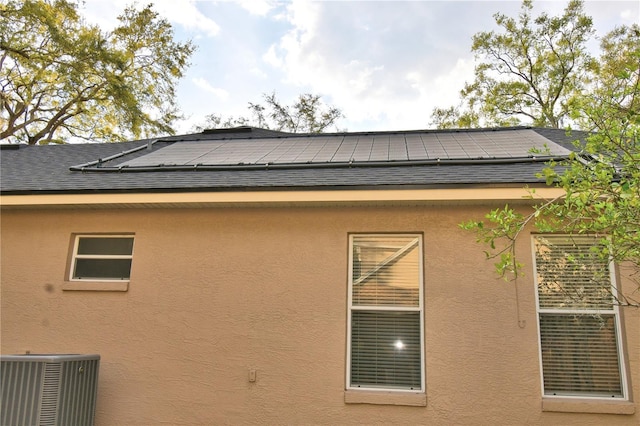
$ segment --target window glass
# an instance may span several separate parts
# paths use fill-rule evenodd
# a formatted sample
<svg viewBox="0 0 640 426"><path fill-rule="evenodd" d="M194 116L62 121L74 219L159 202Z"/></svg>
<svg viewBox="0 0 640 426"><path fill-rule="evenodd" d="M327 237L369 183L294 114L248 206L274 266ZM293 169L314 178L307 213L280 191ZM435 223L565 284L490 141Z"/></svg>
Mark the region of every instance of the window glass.
<svg viewBox="0 0 640 426"><path fill-rule="evenodd" d="M128 237L124 238L116 237L79 237L77 254L104 255L131 255L133 248L133 238Z"/></svg>
<svg viewBox="0 0 640 426"><path fill-rule="evenodd" d="M563 315L545 314L540 316L542 363L545 372L544 381L545 393L555 395L585 395L611 397L623 397L622 392L616 335L615 315Z"/></svg>
<svg viewBox="0 0 640 426"><path fill-rule="evenodd" d="M620 348L620 333L618 308L614 302L615 288L609 264L602 261L598 254L600 248L596 239L591 237L547 236L535 236L534 242L541 357L544 395L559 396L625 398L622 352Z"/></svg>
<svg viewBox="0 0 640 426"><path fill-rule="evenodd" d="M419 239L415 237L387 237L359 236L354 239L353 250L352 296L354 305L364 305L419 306L420 275L420 264Z"/></svg>
<svg viewBox="0 0 640 426"><path fill-rule="evenodd" d="M350 251L349 290L350 294L349 319L349 359L348 388L360 388L403 390L422 390L423 386L422 285L422 254L421 237L417 235L351 235L350 240Z"/></svg>
<svg viewBox="0 0 640 426"><path fill-rule="evenodd" d="M351 368L351 382L352 386L421 389L421 363L420 312L354 311L352 315L352 324L351 345L352 349Z"/></svg>
<svg viewBox="0 0 640 426"><path fill-rule="evenodd" d="M129 280L132 262L134 237L130 236L104 236L78 235L75 241L70 280L95 280L100 281Z"/></svg>
<svg viewBox="0 0 640 426"><path fill-rule="evenodd" d="M131 259L86 259L78 258L76 262L73 278L80 279L97 279L101 278L114 279L130 279Z"/></svg>
<svg viewBox="0 0 640 426"><path fill-rule="evenodd" d="M539 303L541 308L564 309L611 309L613 301L609 265L599 257L596 250L592 249L595 240L582 237L574 237L570 239L549 237L539 237L535 240L536 250L536 265L538 280Z"/></svg>

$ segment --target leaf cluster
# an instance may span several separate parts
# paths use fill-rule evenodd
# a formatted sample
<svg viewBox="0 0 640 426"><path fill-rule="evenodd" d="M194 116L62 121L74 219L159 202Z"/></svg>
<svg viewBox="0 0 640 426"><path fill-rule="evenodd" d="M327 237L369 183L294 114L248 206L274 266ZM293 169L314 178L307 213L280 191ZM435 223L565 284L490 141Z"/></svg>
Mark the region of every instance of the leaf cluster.
<svg viewBox="0 0 640 426"><path fill-rule="evenodd" d="M596 237L597 244L594 248L597 261L606 263L610 260L630 267L637 274L640 269L640 143L637 127L627 133L614 135L601 132L592 134L586 141L576 142L579 153L571 155L565 160L549 163L539 176L547 181L548 185L563 189L564 194L554 199L542 200L527 214L508 206L490 211L482 221L470 221L460 224L462 228L476 233L478 241L487 245L486 255L488 259L494 259L497 273L507 279L516 277L521 273L522 263L517 260L516 241L525 229L531 228L540 233L559 233L571 235L587 235ZM621 303L632 304L633 298L623 296ZM539 200L534 189L530 189L531 198Z"/></svg>
<svg viewBox="0 0 640 426"><path fill-rule="evenodd" d="M484 221L471 221L460 225L465 229L475 231L479 241L488 244L487 257L495 259L498 272L505 277L517 276L522 265L516 261L515 242L519 234L528 226L541 233L558 233L595 236L600 242L593 248L600 262L614 261L628 266L637 274L640 270L640 26L634 25L614 29L602 41L602 55L593 71L594 76L589 93L576 99L570 111L572 118L581 128L589 131L587 137L574 143L574 151L565 160L549 162L538 176L548 185L563 189L563 195L551 200L543 200L534 206L530 213L524 214L508 206L487 213ZM622 304L640 304L628 295L618 301ZM539 199L532 188L531 199Z"/></svg>
<svg viewBox="0 0 640 426"><path fill-rule="evenodd" d="M248 102L249 116L223 118L220 114L211 114L206 117L205 123L195 126L193 131L201 131L207 128L218 128L242 126L252 126L261 128L294 133L321 133L332 127L336 126L337 121L343 117L341 110L336 107L324 104L320 95L307 93L299 95L296 101L290 105L284 104L276 98L275 91L270 94L263 94L263 103Z"/></svg>
<svg viewBox="0 0 640 426"><path fill-rule="evenodd" d="M95 141L120 141L160 133L173 133L172 123L180 116L174 99L177 81L182 77L194 48L191 42L181 43L174 41L172 29L168 21L160 18L150 5L140 9L129 7L118 17L119 23L113 31L107 33L94 26L86 24L78 14L78 3L71 0L11 0L0 5L0 85L1 93L0 138L33 144L78 138Z"/></svg>
<svg viewBox="0 0 640 426"><path fill-rule="evenodd" d="M493 15L499 31L480 32L474 35L471 49L476 57L475 78L460 91L461 101L459 106L444 108L434 108L430 123L438 128L496 127L517 125L524 121L540 127L560 127L570 114L574 97L582 93L588 81L588 73L594 62L586 48L586 43L593 34L592 19L584 14L582 0L571 0L561 16L553 16L543 13L536 17L532 17L533 5L532 0L523 0L518 19L499 13Z"/></svg>

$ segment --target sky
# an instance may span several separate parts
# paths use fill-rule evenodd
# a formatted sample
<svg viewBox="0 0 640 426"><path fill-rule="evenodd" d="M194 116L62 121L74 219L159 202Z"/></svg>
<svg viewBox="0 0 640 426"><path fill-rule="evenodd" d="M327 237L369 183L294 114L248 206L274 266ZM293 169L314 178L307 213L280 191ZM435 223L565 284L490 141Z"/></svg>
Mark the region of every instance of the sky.
<svg viewBox="0 0 640 426"><path fill-rule="evenodd" d="M281 103L290 104L302 93L321 94L323 102L340 108L345 116L338 124L339 130L357 131L428 129L432 108L456 105L464 82L473 80L474 59L471 49L472 36L481 31L497 30L493 15L497 12L516 17L522 3L516 0L488 1L320 1L312 2L256 0L219 1L207 0L146 0L138 4L153 3L155 10L172 24L176 41L192 40L197 48L191 59L191 65L178 85L177 100L185 119L176 125L177 133L188 133L195 125L203 123L205 115L214 113L224 116L248 116L247 103L262 101L262 95L274 92ZM592 17L597 36L602 36L615 27L640 22L640 2L636 0L586 0L585 12ZM97 24L107 32L117 24L117 17L127 5L136 4L126 0L86 0L80 11L88 23ZM561 15L567 1L534 1L534 14L544 11L551 15ZM597 53L597 44L595 40L590 46Z"/></svg>

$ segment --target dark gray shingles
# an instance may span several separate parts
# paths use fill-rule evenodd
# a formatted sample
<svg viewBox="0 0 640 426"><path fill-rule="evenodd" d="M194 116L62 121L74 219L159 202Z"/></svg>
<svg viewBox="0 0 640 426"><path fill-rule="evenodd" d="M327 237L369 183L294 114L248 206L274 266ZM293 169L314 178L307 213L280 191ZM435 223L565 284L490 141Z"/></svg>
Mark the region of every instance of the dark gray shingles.
<svg viewBox="0 0 640 426"><path fill-rule="evenodd" d="M396 186L428 187L432 185L537 183L541 181L534 175L545 166L539 163L419 165L406 164L394 167L315 168L201 171L151 171L130 173L122 172L91 172L69 171L70 167L109 157L139 147L144 149L104 163L104 166L121 165L125 160L133 162L147 155L157 153L167 146L178 151L191 142L170 142L179 138L169 138L167 142L158 142L148 151L146 141L128 142L117 144L85 144L79 145L23 146L16 150L2 150L0 156L2 161L0 185L3 193L126 191L139 192L152 191L235 190L281 188L383 187ZM383 149L372 156L374 135L382 146L387 146L388 157L390 142L405 145L400 136L406 137L406 150L422 156L425 152L419 147L437 147L444 140L460 146L461 137L452 137L452 132L400 132L378 135L340 134L340 138L347 140L352 146L348 148L341 143L324 152L326 142L335 140L334 135L308 137L292 134L289 141L297 140L303 153L316 153L321 156L334 152L334 161L342 161L352 149L351 157L356 161L367 161L384 157ZM245 150L242 157L252 162L264 157L266 144L271 150L278 145L278 139L257 139L254 145L242 140L234 140ZM494 131L494 138L509 142L508 134L515 135L514 130ZM542 132L535 130L536 136L556 137L558 132ZM324 141L319 150L309 150L314 141ZM230 150L224 160L224 164L235 164ZM341 159L335 157L336 152L341 152Z"/></svg>
<svg viewBox="0 0 640 426"><path fill-rule="evenodd" d="M551 140L557 144L569 150L576 150L574 143L577 141L583 143L589 134L588 132L576 130L568 131L564 129L546 128L534 128L533 130L542 137Z"/></svg>

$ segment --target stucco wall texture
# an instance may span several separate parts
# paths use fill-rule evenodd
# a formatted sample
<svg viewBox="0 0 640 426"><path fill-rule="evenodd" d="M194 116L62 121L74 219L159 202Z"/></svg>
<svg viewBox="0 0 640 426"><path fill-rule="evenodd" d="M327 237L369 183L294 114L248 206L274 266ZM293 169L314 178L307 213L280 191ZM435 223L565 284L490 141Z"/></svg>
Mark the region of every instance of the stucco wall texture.
<svg viewBox="0 0 640 426"><path fill-rule="evenodd" d="M527 273L514 285L498 278L474 236L456 226L463 220L482 217L491 206L401 206L389 207L327 206L323 207L277 207L173 209L57 210L6 210L2 212L1 353L98 353L101 359L96 419L97 425L324 424L366 424L511 425L520 424L607 425L640 424L640 409L630 415L542 412L535 301L529 235L518 241L518 251ZM417 232L424 234L426 407L345 403L348 233ZM135 233L135 242L130 284L127 292L64 291L74 233ZM626 332L626 352L633 394L640 398L640 309L625 309L623 315ZM249 370L256 369L256 382L249 382Z"/></svg>

